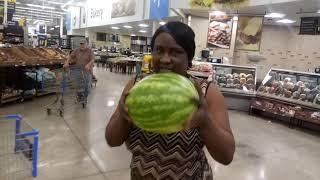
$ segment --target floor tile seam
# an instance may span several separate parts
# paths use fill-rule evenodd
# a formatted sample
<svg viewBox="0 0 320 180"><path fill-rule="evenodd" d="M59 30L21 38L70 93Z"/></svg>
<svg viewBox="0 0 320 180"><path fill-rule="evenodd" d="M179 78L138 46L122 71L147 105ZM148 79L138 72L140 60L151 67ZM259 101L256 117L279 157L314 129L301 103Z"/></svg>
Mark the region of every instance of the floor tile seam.
<svg viewBox="0 0 320 180"><path fill-rule="evenodd" d="M70 178L71 179L67 178L69 179L64 179L67 180L76 180L82 178L91 177L101 175L103 176L103 173L99 173L101 172L97 173L96 173L82 176Z"/></svg>
<svg viewBox="0 0 320 180"><path fill-rule="evenodd" d="M130 168L121 168L117 169L110 170L103 172L103 174L112 173L125 170L129 170L130 172Z"/></svg>
<svg viewBox="0 0 320 180"><path fill-rule="evenodd" d="M92 157L86 148L84 144L82 144L81 140L79 138L73 130L67 121L63 118L62 118L68 128L76 140L77 140L81 147L85 152L93 163L96 168L99 172L99 173L103 174L103 170L99 168L98 164L97 163Z"/></svg>
<svg viewBox="0 0 320 180"><path fill-rule="evenodd" d="M288 148L284 148L278 149L274 152L270 152L262 153L260 155L265 157L266 156L271 154L278 153L282 151L285 151L289 149L298 148L304 147L306 144L304 143L300 144L294 145L292 147Z"/></svg>

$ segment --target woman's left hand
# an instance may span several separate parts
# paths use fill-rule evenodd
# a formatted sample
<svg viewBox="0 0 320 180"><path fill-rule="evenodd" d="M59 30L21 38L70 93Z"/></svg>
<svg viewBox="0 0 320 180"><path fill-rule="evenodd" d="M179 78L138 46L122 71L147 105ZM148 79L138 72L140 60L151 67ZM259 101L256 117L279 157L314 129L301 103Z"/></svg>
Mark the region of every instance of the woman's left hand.
<svg viewBox="0 0 320 180"><path fill-rule="evenodd" d="M204 95L203 94L202 89L199 82L195 80L194 84L198 92L199 96L199 100L194 100L198 105L198 109L191 115L185 127L188 129L195 128L199 128L203 127L206 122L209 118L208 117L208 107L207 102Z"/></svg>

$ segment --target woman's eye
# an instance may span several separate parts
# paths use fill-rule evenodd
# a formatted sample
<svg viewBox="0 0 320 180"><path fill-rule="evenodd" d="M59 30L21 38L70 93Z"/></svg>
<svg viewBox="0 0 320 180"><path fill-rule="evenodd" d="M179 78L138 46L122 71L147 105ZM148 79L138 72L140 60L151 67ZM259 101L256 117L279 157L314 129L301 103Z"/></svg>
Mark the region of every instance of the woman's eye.
<svg viewBox="0 0 320 180"><path fill-rule="evenodd" d="M177 49L173 49L171 52L171 54L175 56L178 55L182 54L184 52L181 50Z"/></svg>

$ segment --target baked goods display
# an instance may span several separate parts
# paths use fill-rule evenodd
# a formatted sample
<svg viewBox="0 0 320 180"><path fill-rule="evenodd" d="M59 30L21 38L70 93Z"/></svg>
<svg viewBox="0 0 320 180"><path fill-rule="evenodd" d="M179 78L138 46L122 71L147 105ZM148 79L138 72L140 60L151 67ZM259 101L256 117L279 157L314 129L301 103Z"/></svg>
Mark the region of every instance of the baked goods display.
<svg viewBox="0 0 320 180"><path fill-rule="evenodd" d="M0 66L24 65L32 65L43 64L41 65L47 64L60 63L64 62L67 56L64 52L58 49L48 48L36 48L16 47L13 47L9 48L0 48Z"/></svg>
<svg viewBox="0 0 320 180"><path fill-rule="evenodd" d="M252 74L247 74L243 73L237 74L239 73L234 73L232 74L217 74L216 76L216 80L219 86L220 87L224 88L239 89L245 91L255 91L255 84L254 75Z"/></svg>
<svg viewBox="0 0 320 180"><path fill-rule="evenodd" d="M296 74L296 78L295 76L282 78L280 79L276 72L272 71L269 74L269 80L263 84L258 88L258 94L271 97L289 101L293 103L296 103L304 105L320 105L320 85L317 83L320 83L320 76L316 75L305 74L302 72ZM304 79L305 81L300 80Z"/></svg>

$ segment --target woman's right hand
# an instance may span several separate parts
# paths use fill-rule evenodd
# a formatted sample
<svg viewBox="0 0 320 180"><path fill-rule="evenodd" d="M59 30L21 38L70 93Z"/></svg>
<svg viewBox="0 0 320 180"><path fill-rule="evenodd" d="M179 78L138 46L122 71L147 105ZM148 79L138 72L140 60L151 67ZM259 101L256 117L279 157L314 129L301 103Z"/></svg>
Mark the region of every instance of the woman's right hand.
<svg viewBox="0 0 320 180"><path fill-rule="evenodd" d="M122 118L130 123L132 122L131 118L129 117L129 113L128 108L125 103L126 97L127 97L129 93L128 92L124 92L121 97L119 103L119 114Z"/></svg>

